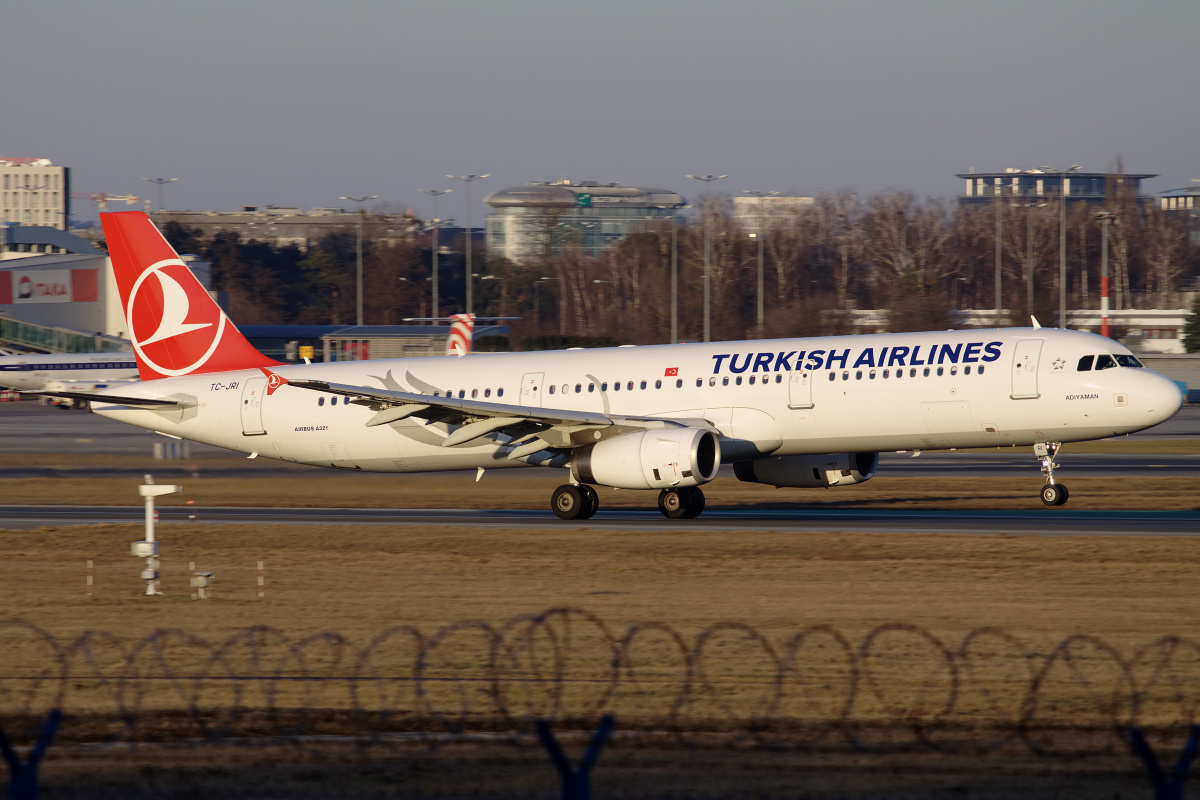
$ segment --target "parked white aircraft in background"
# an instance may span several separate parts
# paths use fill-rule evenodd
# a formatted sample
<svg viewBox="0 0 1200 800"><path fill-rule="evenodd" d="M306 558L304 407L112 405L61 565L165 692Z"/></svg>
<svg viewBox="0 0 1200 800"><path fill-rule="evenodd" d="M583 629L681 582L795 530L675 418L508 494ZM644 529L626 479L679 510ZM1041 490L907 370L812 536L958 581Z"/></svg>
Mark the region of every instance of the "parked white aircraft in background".
<svg viewBox="0 0 1200 800"><path fill-rule="evenodd" d="M659 491L659 508L668 518L693 518L704 509L701 486L716 477L720 463L732 463L738 479L784 487L828 487L861 483L875 474L880 450L921 450L1003 445L1034 446L1044 471L1043 503L1061 506L1068 492L1053 476L1059 444L1139 431L1175 415L1184 400L1176 383L1146 368L1118 342L1087 333L1040 328L949 331L656 346L282 366L260 354L237 331L142 212L101 214L142 382L102 390L91 398L94 412L163 434L291 462L363 471L408 472L535 465L569 468L571 477L551 497L552 510L563 519L588 518L599 507L594 485Z"/></svg>
<svg viewBox="0 0 1200 800"><path fill-rule="evenodd" d="M51 391L92 392L118 384L138 380L138 369L133 353L106 353L52 354L29 353L0 356L0 386L25 391Z"/></svg>

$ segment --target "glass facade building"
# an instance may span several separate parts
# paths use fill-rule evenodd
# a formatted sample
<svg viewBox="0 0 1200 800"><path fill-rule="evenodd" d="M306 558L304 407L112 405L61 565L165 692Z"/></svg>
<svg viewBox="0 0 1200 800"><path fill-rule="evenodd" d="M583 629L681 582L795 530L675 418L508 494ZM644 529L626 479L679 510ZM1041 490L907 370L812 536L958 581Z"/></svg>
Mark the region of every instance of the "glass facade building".
<svg viewBox="0 0 1200 800"><path fill-rule="evenodd" d="M1134 197L1143 202L1141 181L1158 176L1154 174L1127 174L1075 172L1062 173L1039 169L1023 169L1010 168L1001 172L960 174L955 177L965 180L965 190L958 200L967 205L985 203L997 197L1015 197L1054 198L1062 196L1064 183L1068 200L1101 203L1111 194Z"/></svg>
<svg viewBox="0 0 1200 800"><path fill-rule="evenodd" d="M687 201L677 193L664 189L624 186L612 183L562 181L551 183L532 183L500 190L487 196L484 201L491 209L486 220L486 244L489 257L505 257L517 263L526 263L576 250L587 256L596 257L624 238L634 233L655 229L665 221L671 221Z"/></svg>

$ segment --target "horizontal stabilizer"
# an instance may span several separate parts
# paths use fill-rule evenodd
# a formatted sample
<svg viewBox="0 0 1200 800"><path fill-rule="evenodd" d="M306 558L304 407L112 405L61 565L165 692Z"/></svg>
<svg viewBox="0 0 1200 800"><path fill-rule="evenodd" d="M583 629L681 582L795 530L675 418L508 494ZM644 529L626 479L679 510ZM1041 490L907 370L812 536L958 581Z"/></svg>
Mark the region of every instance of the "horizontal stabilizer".
<svg viewBox="0 0 1200 800"><path fill-rule="evenodd" d="M122 396L92 392L52 391L22 391L22 395L55 397L67 399L93 401L137 407L156 408L165 408L169 407L184 408L196 406L196 400L187 401L180 399L168 399Z"/></svg>

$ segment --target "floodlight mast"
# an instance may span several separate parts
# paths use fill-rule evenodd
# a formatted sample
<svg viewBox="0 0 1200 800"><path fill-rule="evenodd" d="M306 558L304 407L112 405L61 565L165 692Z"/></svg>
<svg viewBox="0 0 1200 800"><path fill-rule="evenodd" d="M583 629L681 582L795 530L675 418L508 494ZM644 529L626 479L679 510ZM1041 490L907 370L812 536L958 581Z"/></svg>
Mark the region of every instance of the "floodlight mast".
<svg viewBox="0 0 1200 800"><path fill-rule="evenodd" d="M357 288L356 307L356 324L361 327L364 323L363 318L363 276L362 243L363 205L365 201L379 198L372 195L363 197L343 196L338 198L358 204L358 213L356 259L356 284Z"/></svg>
<svg viewBox="0 0 1200 800"><path fill-rule="evenodd" d="M489 177L491 173L479 174L456 175L446 174L447 178L464 181L466 196L466 230L465 253L465 301L466 313L472 313L472 288L473 282L472 277L472 241L471 214L471 185L474 181Z"/></svg>
<svg viewBox="0 0 1200 800"><path fill-rule="evenodd" d="M710 211L702 207L702 212L704 216L704 275L703 282L704 304L704 342L711 342L711 285L710 274L711 250ZM701 176L689 174L686 177L704 182L706 184L728 177L728 175L714 175L710 174Z"/></svg>
<svg viewBox="0 0 1200 800"><path fill-rule="evenodd" d="M438 196L452 192L452 189L439 190L435 189L417 189L422 193L431 196L433 201L432 239L431 276L432 282L431 293L432 317L437 318L439 314L438 310L439 300L438 269L439 265L439 230L441 226L441 221L438 215Z"/></svg>
<svg viewBox="0 0 1200 800"><path fill-rule="evenodd" d="M1067 190L1067 176L1072 172L1082 169L1081 165L1074 165L1066 170L1058 170L1048 166L1043 166L1042 170L1059 173L1060 179L1060 292L1059 315L1059 327L1065 329L1066 325L1066 212Z"/></svg>
<svg viewBox="0 0 1200 800"><path fill-rule="evenodd" d="M743 193L759 198L758 231L749 235L753 238L757 238L758 249L757 258L757 337L762 340L764 332L764 251L765 229L763 224L762 203L762 198L779 195L779 191L743 190Z"/></svg>

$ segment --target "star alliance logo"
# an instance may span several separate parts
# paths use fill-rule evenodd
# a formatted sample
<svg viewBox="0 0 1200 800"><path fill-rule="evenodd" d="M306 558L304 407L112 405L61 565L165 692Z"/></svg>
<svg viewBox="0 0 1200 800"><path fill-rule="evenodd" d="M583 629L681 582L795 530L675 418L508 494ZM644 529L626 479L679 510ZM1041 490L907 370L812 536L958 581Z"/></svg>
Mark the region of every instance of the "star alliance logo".
<svg viewBox="0 0 1200 800"><path fill-rule="evenodd" d="M1056 371L1063 371L1066 362L1063 358L1059 357L1052 362L1053 370Z"/></svg>

